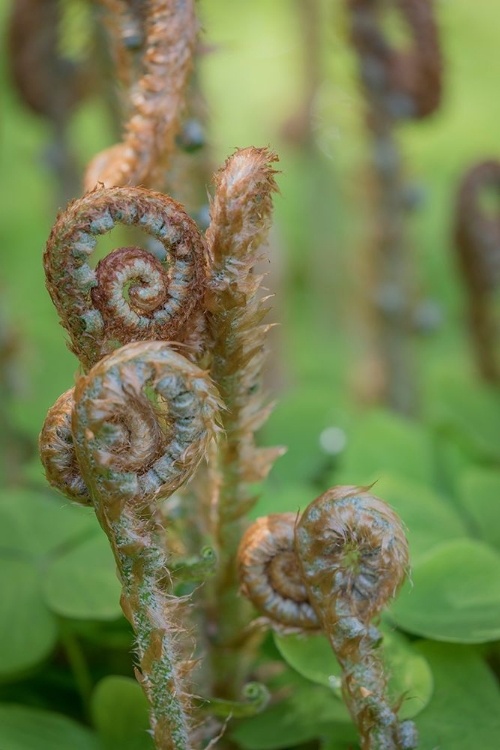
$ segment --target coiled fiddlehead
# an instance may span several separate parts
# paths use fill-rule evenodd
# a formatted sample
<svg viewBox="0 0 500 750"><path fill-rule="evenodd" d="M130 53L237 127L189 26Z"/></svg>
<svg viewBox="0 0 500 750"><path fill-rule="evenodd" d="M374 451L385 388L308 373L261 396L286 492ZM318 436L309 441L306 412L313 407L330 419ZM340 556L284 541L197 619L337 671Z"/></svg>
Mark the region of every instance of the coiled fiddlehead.
<svg viewBox="0 0 500 750"><path fill-rule="evenodd" d="M485 380L498 383L500 379L500 369L495 353L497 338L497 326L494 319L491 297L500 280L500 215L499 211L500 187L500 162L489 160L476 165L467 172L461 183L457 197L455 225L455 240L461 270L468 292L468 310L469 324L479 369ZM496 200L495 213L490 215L486 213L480 199L487 191L491 191Z"/></svg>
<svg viewBox="0 0 500 750"><path fill-rule="evenodd" d="M41 452L49 479L56 473L59 486L71 499L75 495L72 475L66 488L59 468L54 442L54 424L61 421L60 411L65 410L64 430L71 417L74 454L71 465L78 466L99 520L111 543L122 583L122 607L136 634L140 681L150 703L152 728L156 745L160 750L188 750L192 745L189 737L188 704L185 681L189 665L178 652L177 605L170 593L167 562L160 540L162 529L154 504L157 499L168 496L191 477L214 435L218 405L217 393L204 372L162 342L142 342L128 345L102 360L76 384L73 399L70 392L55 404L56 414L50 413L41 435L41 445L53 444L51 450ZM69 443L65 431L58 434L62 441ZM71 449L65 445L65 466Z"/></svg>
<svg viewBox="0 0 500 750"><path fill-rule="evenodd" d="M438 107L441 97L441 60L437 29L430 0L354 0L347 0L350 13L352 41L360 57L363 82L370 96L385 113L395 119L422 118L429 115ZM409 49L400 51L392 47L388 41L381 24L381 13L390 7L398 11L412 34L413 46Z"/></svg>
<svg viewBox="0 0 500 750"><path fill-rule="evenodd" d="M417 747L416 731L412 722L399 722L386 697L386 682L379 647L381 635L370 623L396 593L404 580L408 566L408 546L401 522L389 506L366 491L355 487L334 487L312 502L300 517L290 514L275 515L259 520L244 534L239 551L239 569L243 592L270 621L278 626L304 629L321 628L328 637L343 671L343 694L351 715L359 730L362 750L402 750Z"/></svg>
<svg viewBox="0 0 500 750"><path fill-rule="evenodd" d="M107 187L133 185L153 186L155 170L160 160L173 151L181 113L184 105L185 91L191 69L197 29L193 0L150 0L145 11L145 38L142 62L142 77L131 90L130 98L132 111L125 127L123 142L112 147L97 155L88 166L84 182L86 189L92 189L100 181ZM103 5L117 6L116 0L103 0Z"/></svg>
<svg viewBox="0 0 500 750"><path fill-rule="evenodd" d="M138 188L97 189L71 204L58 218L52 230L44 257L48 291L71 338L71 348L87 370L117 346L133 341L157 339L181 341L188 340L196 348L202 326L204 297L207 274L207 248L195 224L175 201L163 195ZM166 251L167 259L159 262L151 253L136 247L117 248L93 269L88 262L99 236L111 230L117 224L138 227L159 241Z"/></svg>

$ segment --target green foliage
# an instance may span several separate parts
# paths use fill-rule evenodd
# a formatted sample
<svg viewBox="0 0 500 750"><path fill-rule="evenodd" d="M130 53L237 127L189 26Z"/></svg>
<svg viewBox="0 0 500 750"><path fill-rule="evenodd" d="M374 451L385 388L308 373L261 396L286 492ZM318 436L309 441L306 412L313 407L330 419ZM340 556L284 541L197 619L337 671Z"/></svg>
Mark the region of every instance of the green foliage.
<svg viewBox="0 0 500 750"><path fill-rule="evenodd" d="M431 670L426 660L402 634L395 632L387 626L381 629L384 637L385 659L389 676L389 694L394 702L403 701L399 715L403 718L412 718L422 711L429 702L433 691L433 679ZM341 669L325 637L320 635L306 637L299 635L289 635L283 636L275 635L275 642L285 661L302 675L315 683L321 684L332 689L340 700Z"/></svg>
<svg viewBox="0 0 500 750"><path fill-rule="evenodd" d="M0 709L0 747L4 750L55 750L55 748L67 748L73 750L100 750L100 746L95 735L77 723L61 715L55 713L13 704L1 704Z"/></svg>
<svg viewBox="0 0 500 750"><path fill-rule="evenodd" d="M116 676L109 676L99 682L92 695L91 710L93 722L100 736L103 750L154 750L154 744L149 732L149 713L147 700L139 684L131 678Z"/></svg>
<svg viewBox="0 0 500 750"><path fill-rule="evenodd" d="M484 543L472 540L456 540L445 543L433 550L415 565L411 581L407 583L391 609L392 615L398 626L414 634L438 640L462 643L483 643L500 639L500 555Z"/></svg>
<svg viewBox="0 0 500 750"><path fill-rule="evenodd" d="M84 508L71 506L59 498L33 490L3 490L0 494L0 574L3 582L2 589L3 611L10 615L0 619L0 675L9 675L27 669L47 657L57 640L58 627L56 614L74 618L101 620L114 619L120 616L119 589L114 563L108 544L91 511Z"/></svg>

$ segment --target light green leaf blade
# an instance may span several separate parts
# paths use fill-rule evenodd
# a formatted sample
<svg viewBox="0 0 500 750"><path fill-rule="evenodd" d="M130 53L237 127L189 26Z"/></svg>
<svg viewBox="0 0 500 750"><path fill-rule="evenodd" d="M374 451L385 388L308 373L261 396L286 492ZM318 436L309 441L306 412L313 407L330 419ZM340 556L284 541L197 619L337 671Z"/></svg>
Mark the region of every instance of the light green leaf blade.
<svg viewBox="0 0 500 750"><path fill-rule="evenodd" d="M100 750L97 739L93 733L65 716L55 713L13 704L0 704L0 750Z"/></svg>
<svg viewBox="0 0 500 750"><path fill-rule="evenodd" d="M99 682L92 695L91 710L94 724L99 734L103 750L154 750L155 745L151 736L148 732L150 726L148 704L145 696L139 684L133 679L120 676L108 676Z"/></svg>
<svg viewBox="0 0 500 750"><path fill-rule="evenodd" d="M417 717L416 722L420 737L419 750L470 750L474 748L482 750L497 750L499 745L500 729L500 690L494 676L475 649L469 647L425 641L417 644L417 648L430 663L435 679L435 687L432 701L424 711Z"/></svg>
<svg viewBox="0 0 500 750"><path fill-rule="evenodd" d="M395 703L404 698L399 714L402 718L410 718L417 715L429 702L433 689L432 673L427 662L413 647L407 638L386 626L381 629L384 636L384 651L387 673L389 677L388 689L391 700ZM299 635L275 635L274 640L285 661L302 675L312 681L332 688L340 698L341 678L341 668L326 638L322 635L303 636Z"/></svg>
<svg viewBox="0 0 500 750"><path fill-rule="evenodd" d="M307 505L314 500L318 493L313 487L304 483L294 483L281 485L274 487L269 483L265 483L262 494L257 503L250 513L251 520L273 513L296 512L300 510L304 510Z"/></svg>
<svg viewBox="0 0 500 750"><path fill-rule="evenodd" d="M468 514L477 533L485 541L491 544L500 550L500 471L475 467L470 467L460 476L459 487L460 501L464 509Z"/></svg>
<svg viewBox="0 0 500 750"><path fill-rule="evenodd" d="M342 483L364 485L386 473L395 473L400 476L426 484L432 484L434 471L431 440L425 429L416 423L386 411L377 410L370 413L357 423L348 433L346 449L343 458L340 479L335 474L333 481L337 484Z"/></svg>
<svg viewBox="0 0 500 750"><path fill-rule="evenodd" d="M39 591L38 572L30 562L22 559L0 558L1 604L0 627L0 674L7 675L21 671L34 665L46 657L54 646L57 636L57 626L54 618L45 605Z"/></svg>
<svg viewBox="0 0 500 750"><path fill-rule="evenodd" d="M500 639L500 556L495 550L484 543L472 540L456 540L444 544L433 550L415 565L412 575L413 584L406 584L391 608L391 616L398 626L409 632L436 640L465 643L481 643Z"/></svg>
<svg viewBox="0 0 500 750"><path fill-rule="evenodd" d="M120 601L120 586L116 573L116 566L106 535L97 528L96 533L90 538L52 561L48 568L43 581L43 594L47 605L53 612L66 617L78 619L111 620L121 615Z"/></svg>
<svg viewBox="0 0 500 750"><path fill-rule="evenodd" d="M43 557L75 539L82 538L96 527L97 521L92 510L72 505L60 496L43 494L23 489L5 489L0 492L0 554L11 551L20 552L31 558Z"/></svg>

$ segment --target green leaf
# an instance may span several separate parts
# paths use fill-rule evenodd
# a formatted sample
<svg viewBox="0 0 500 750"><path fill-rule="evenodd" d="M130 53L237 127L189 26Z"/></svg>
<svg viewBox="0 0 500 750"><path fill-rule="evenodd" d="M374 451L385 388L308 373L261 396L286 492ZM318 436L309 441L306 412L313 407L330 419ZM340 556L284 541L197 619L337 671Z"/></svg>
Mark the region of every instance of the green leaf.
<svg viewBox="0 0 500 750"><path fill-rule="evenodd" d="M432 673L426 661L412 646L408 639L385 626L381 628L384 636L384 650L389 678L389 694L394 703L405 696L399 714L403 718L410 718L418 714L427 704L431 698L433 687ZM274 634L275 642L285 661L302 675L312 681L332 688L340 698L341 679L341 669L327 640L323 635L283 635Z"/></svg>
<svg viewBox="0 0 500 750"><path fill-rule="evenodd" d="M65 716L51 712L12 704L0 704L0 750L75 750L100 750L96 737L88 730Z"/></svg>
<svg viewBox="0 0 500 750"><path fill-rule="evenodd" d="M477 467L470 467L460 476L459 485L460 500L463 507L469 516L472 524L477 533L487 542L500 549L500 471L485 469Z"/></svg>
<svg viewBox="0 0 500 750"><path fill-rule="evenodd" d="M55 644L57 633L55 620L45 605L39 591L38 580L38 572L30 562L22 559L0 559L0 574L2 598L2 617L0 617L0 673L6 675L17 672L32 666L47 656Z"/></svg>
<svg viewBox="0 0 500 750"><path fill-rule="evenodd" d="M364 417L349 434L341 471L341 482L334 474L334 482L352 484L365 485L384 474L393 472L408 479L418 481L425 484L431 484L433 479L433 462L431 441L424 428L417 424L387 411L376 410Z"/></svg>
<svg viewBox="0 0 500 750"><path fill-rule="evenodd" d="M284 699L273 704L263 712L251 718L241 720L229 734L246 750L277 750L281 748L291 748L322 736L333 736L336 727L351 721L343 705L328 688L313 684L290 672L286 679L287 693L291 693Z"/></svg>
<svg viewBox="0 0 500 750"><path fill-rule="evenodd" d="M64 554L54 559L49 566L43 581L43 592L46 603L56 614L77 619L107 620L119 617L121 613L120 602L120 586L116 573L116 566L106 535L97 528L95 535Z"/></svg>
<svg viewBox="0 0 500 750"><path fill-rule="evenodd" d="M103 750L154 750L155 745L152 738L148 732L150 726L149 719L149 712L147 700L139 684L133 679L120 676L108 676L99 682L92 695L91 710L93 721L102 742Z"/></svg>
<svg viewBox="0 0 500 750"><path fill-rule="evenodd" d="M497 389L474 381L459 380L455 377L451 379L446 378L436 384L434 397L431 402L431 410L430 417L433 423L453 436L466 448L480 457L498 461L500 457L500 400Z"/></svg>
<svg viewBox="0 0 500 750"><path fill-rule="evenodd" d="M0 555L10 551L21 552L32 559L42 557L73 540L82 538L98 526L95 515L91 509L71 505L62 498L20 489L12 490L5 489L0 494Z"/></svg>
<svg viewBox="0 0 500 750"><path fill-rule="evenodd" d="M424 750L452 750L470 750L474 748L482 750L498 750L500 734L500 690L494 676L475 649L468 647L425 641L418 644L417 648L430 663L435 679L435 685L433 699L427 707L418 717L416 721L420 736L419 749Z"/></svg>
<svg viewBox="0 0 500 750"><path fill-rule="evenodd" d="M268 515L272 513L295 512L305 508L318 495L318 491L309 485L302 483L292 483L274 487L266 482L263 493L256 505L252 510L249 517L254 520L262 516Z"/></svg>
<svg viewBox="0 0 500 750"><path fill-rule="evenodd" d="M412 574L413 584L407 583L391 608L391 615L398 626L412 633L437 640L466 643L482 643L500 638L500 555L489 546L475 540L456 540L444 544L433 550L416 564Z"/></svg>
<svg viewBox="0 0 500 750"><path fill-rule="evenodd" d="M412 564L416 563L419 558L433 548L448 540L469 537L468 529L457 511L449 501L428 486L402 477L394 474L384 474L375 484L371 491L389 503L398 514L406 526Z"/></svg>
<svg viewBox="0 0 500 750"><path fill-rule="evenodd" d="M295 481L306 483L314 479L332 464L332 457L322 449L320 438L324 430L333 427L341 429L348 418L344 410L339 409L332 397L331 389L320 388L312 391L299 391L289 394L279 402L263 430L265 445L287 445L287 453L278 459L271 473L271 483L289 485Z"/></svg>

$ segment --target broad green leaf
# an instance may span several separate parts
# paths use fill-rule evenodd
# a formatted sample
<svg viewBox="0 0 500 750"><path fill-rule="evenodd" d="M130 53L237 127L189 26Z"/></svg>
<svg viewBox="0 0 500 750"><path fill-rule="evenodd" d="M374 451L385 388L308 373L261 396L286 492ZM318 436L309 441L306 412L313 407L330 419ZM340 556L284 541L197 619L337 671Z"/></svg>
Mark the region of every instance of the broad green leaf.
<svg viewBox="0 0 500 750"><path fill-rule="evenodd" d="M463 507L469 516L474 529L485 541L500 549L500 471L473 467L469 467L460 477L459 484L460 500Z"/></svg>
<svg viewBox="0 0 500 750"><path fill-rule="evenodd" d="M116 573L116 565L106 536L100 529L96 529L96 534L66 553L54 559L49 566L43 580L43 592L46 603L57 614L72 618L102 620L118 618L121 614L120 601L120 586Z"/></svg>
<svg viewBox="0 0 500 750"><path fill-rule="evenodd" d="M92 732L63 715L38 709L12 704L0 704L0 750L100 750L97 739Z"/></svg>
<svg viewBox="0 0 500 750"><path fill-rule="evenodd" d="M1 603L0 626L0 673L6 675L20 671L32 666L47 656L55 643L57 635L57 628L54 618L45 605L39 591L38 580L38 572L30 562L22 559L0 559Z"/></svg>
<svg viewBox="0 0 500 750"><path fill-rule="evenodd" d="M318 496L318 490L304 483L294 483L281 485L274 487L269 483L265 483L263 492L256 505L252 510L250 516L253 521L256 518L274 513L295 512L303 509Z"/></svg>
<svg viewBox="0 0 500 750"><path fill-rule="evenodd" d="M15 550L17 555L20 551L30 558L37 558L52 553L57 549L92 532L97 524L93 510L82 507L78 507L70 504L60 496L37 493L29 490L5 489L0 492L0 554Z"/></svg>
<svg viewBox="0 0 500 750"><path fill-rule="evenodd" d="M412 575L412 583L407 583L392 606L391 615L398 626L412 633L437 640L464 643L480 643L500 639L500 554L484 543L472 540L455 540L437 547L415 565Z"/></svg>
<svg viewBox="0 0 500 750"><path fill-rule="evenodd" d="M401 718L409 718L418 714L427 704L431 698L433 687L432 673L426 661L403 635L395 632L386 626L381 629L384 635L384 650L389 678L389 694L394 703L404 697L400 712ZM322 635L303 636L299 635L274 635L275 642L283 657L288 664L309 680L332 688L340 698L341 676L341 669L326 638Z"/></svg>
<svg viewBox="0 0 500 750"><path fill-rule="evenodd" d="M109 676L101 680L96 687L92 696L91 710L94 724L99 734L102 744L102 750L154 750L154 744L152 738L148 732L150 726L148 705L147 700L139 684L131 678L119 676Z"/></svg>
<svg viewBox="0 0 500 750"><path fill-rule="evenodd" d="M387 474L380 477L371 490L376 495L388 502L400 516L406 527L410 550L412 564L415 564L420 557L434 547L448 540L467 537L469 533L467 527L452 503L426 485L392 474Z"/></svg>
<svg viewBox="0 0 500 750"><path fill-rule="evenodd" d="M451 435L469 450L482 457L498 461L500 457L500 398L497 389L476 382L470 382L454 378L445 380L437 385L435 397L431 401L430 416L433 423Z"/></svg>
<svg viewBox="0 0 500 750"><path fill-rule="evenodd" d="M416 423L386 411L375 410L359 421L348 435L347 444L341 467L341 481L334 475L335 484L342 483L364 485L386 473L395 473L410 480L415 480L425 484L431 484L433 479L433 462L431 441L424 428Z"/></svg>
<svg viewBox="0 0 500 750"><path fill-rule="evenodd" d="M245 750L277 750L281 748L290 748L322 736L332 736L336 727L351 721L343 705L328 688L313 684L291 672L287 679L286 697L273 704L263 712L251 718L242 720L230 734Z"/></svg>
<svg viewBox="0 0 500 750"><path fill-rule="evenodd" d="M324 431L332 427L342 430L345 422L348 418L345 411L339 409L333 399L331 390L321 389L317 390L302 391L289 394L281 399L263 430L264 441L266 445L286 445L287 453L277 460L271 474L270 482L277 484L283 483L288 485L295 481L306 483L314 479L330 467L334 458L322 449L321 436Z"/></svg>
<svg viewBox="0 0 500 750"><path fill-rule="evenodd" d="M499 746L500 728L500 689L492 673L475 649L469 647L425 641L417 644L417 648L431 665L435 681L434 694L431 702L417 718L416 722L420 737L419 750L471 750L475 748L482 750L497 750Z"/></svg>

